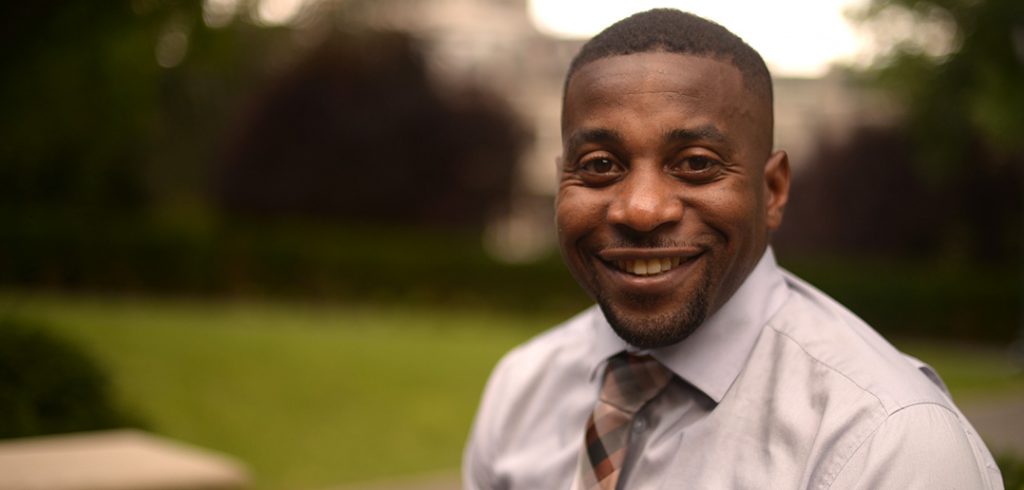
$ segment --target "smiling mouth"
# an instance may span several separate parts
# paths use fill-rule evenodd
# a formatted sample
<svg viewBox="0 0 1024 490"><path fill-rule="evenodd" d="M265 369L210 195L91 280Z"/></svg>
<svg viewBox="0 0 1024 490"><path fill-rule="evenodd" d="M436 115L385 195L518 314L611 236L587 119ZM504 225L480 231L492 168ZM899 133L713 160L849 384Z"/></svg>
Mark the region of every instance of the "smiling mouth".
<svg viewBox="0 0 1024 490"><path fill-rule="evenodd" d="M667 272L685 263L692 261L696 257L690 257L686 258L675 256L677 257L667 257L631 260L616 260L612 262L617 269L628 274L639 276L648 276L662 274Z"/></svg>

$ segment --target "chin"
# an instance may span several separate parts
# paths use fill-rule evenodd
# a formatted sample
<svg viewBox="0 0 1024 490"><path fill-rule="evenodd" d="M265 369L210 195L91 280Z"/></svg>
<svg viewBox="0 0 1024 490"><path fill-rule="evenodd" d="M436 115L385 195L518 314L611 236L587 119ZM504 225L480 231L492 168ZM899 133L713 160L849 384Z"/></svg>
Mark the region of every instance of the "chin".
<svg viewBox="0 0 1024 490"><path fill-rule="evenodd" d="M709 305L710 275L704 275L703 279L697 286L691 295L679 304L662 305L658 304L657 298L639 296L627 298L623 303L629 303L628 307L601 294L597 295L597 301L606 318L618 336L631 345L643 349L650 349L668 346L684 340L700 327L708 315Z"/></svg>

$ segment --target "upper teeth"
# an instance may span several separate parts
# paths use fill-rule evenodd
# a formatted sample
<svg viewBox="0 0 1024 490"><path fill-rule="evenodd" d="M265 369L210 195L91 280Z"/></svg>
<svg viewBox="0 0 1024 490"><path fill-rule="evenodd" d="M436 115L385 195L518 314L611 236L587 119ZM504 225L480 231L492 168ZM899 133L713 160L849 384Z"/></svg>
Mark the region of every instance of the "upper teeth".
<svg viewBox="0 0 1024 490"><path fill-rule="evenodd" d="M679 265L682 260L679 256L678 257L662 258L631 260L624 260L616 261L617 267L621 270L634 275L650 275L665 272Z"/></svg>

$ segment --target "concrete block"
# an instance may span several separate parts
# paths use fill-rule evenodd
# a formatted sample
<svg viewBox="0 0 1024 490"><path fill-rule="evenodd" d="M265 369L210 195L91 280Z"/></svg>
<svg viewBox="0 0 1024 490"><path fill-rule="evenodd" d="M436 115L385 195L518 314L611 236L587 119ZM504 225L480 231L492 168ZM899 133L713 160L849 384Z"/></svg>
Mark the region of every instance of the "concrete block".
<svg viewBox="0 0 1024 490"><path fill-rule="evenodd" d="M249 480L245 467L239 462L227 456L136 430L113 430L5 440L0 440L0 490L234 490L247 488Z"/></svg>

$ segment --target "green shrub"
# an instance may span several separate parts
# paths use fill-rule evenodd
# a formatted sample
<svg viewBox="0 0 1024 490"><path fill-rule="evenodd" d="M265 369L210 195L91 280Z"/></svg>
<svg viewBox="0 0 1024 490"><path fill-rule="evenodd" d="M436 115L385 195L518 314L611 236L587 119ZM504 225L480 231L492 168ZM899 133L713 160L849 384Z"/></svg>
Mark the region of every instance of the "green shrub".
<svg viewBox="0 0 1024 490"><path fill-rule="evenodd" d="M536 263L503 264L487 254L478 230L383 226L276 219L245 221L204 219L186 216L157 219L89 215L42 210L31 213L0 210L0 287L87 291L293 298L337 301L480 307L541 313L563 318L587 306L591 301L573 280L554 249ZM1021 262L977 263L965 259L926 257L903 259L864 256L850 257L796 253L778 248L780 264L840 301L888 338L909 336L1007 343L1020 337Z"/></svg>
<svg viewBox="0 0 1024 490"><path fill-rule="evenodd" d="M0 438L19 437L134 425L132 419L119 409L112 400L110 386L107 375L93 359L75 345L54 335L35 323L4 317L0 322Z"/></svg>

